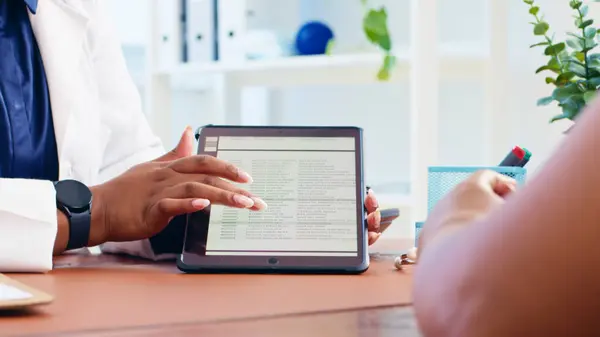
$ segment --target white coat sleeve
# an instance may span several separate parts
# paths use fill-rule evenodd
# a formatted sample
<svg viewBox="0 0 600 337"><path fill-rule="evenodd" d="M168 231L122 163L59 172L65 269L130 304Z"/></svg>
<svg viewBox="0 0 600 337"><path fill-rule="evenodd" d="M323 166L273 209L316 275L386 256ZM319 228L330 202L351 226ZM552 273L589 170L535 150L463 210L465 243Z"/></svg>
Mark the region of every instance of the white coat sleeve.
<svg viewBox="0 0 600 337"><path fill-rule="evenodd" d="M93 24L90 30L90 38L93 56L93 62L99 93L102 121L110 131L110 139L106 149L100 174L100 183L109 180L123 173L135 165L158 158L165 153L160 139L153 133L143 112L139 93L128 71L119 40L114 25L105 8L104 1L99 0L93 2L89 11ZM105 253L123 253L156 260L173 256L155 256L148 239L134 242L120 243L105 243L100 248Z"/></svg>
<svg viewBox="0 0 600 337"><path fill-rule="evenodd" d="M57 232L57 217L55 189L51 181L16 179L0 179L0 272L46 272L52 269L53 248Z"/></svg>

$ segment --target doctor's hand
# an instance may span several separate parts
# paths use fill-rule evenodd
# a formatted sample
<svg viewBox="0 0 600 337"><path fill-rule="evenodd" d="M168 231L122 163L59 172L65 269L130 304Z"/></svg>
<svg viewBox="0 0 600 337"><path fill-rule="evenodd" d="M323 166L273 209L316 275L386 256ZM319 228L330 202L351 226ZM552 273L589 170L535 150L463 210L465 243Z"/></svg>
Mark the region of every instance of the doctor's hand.
<svg viewBox="0 0 600 337"><path fill-rule="evenodd" d="M505 198L515 191L517 185L516 180L491 170L484 170L476 173L461 183L436 204L423 227L419 237L419 255L422 255L423 251L432 246L438 239L462 229L488 214L505 203Z"/></svg>
<svg viewBox="0 0 600 337"><path fill-rule="evenodd" d="M179 144L174 150L155 160L135 166L120 176L101 185L92 188L94 199L94 208L92 213L99 213L99 228L93 223L93 228L100 237L97 241L105 242L109 241L116 242L140 240L151 237L162 231L173 217L202 210L211 204L217 204L231 207L255 210L263 210L266 206L265 202L245 190L235 186L230 182L249 183L253 180L248 174L231 164L211 156L193 155L193 137L190 127L184 133Z"/></svg>
<svg viewBox="0 0 600 337"><path fill-rule="evenodd" d="M369 190L365 200L365 205L367 210L368 236L368 241L369 245L374 244L378 240L381 235L379 231L381 219L381 215L379 211L379 207L378 202L372 190Z"/></svg>

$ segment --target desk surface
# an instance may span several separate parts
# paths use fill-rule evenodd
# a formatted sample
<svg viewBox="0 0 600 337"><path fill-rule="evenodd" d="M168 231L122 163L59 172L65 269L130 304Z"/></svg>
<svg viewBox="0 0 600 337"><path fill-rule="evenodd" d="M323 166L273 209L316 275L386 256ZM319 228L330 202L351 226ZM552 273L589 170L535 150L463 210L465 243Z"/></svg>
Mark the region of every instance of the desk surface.
<svg viewBox="0 0 600 337"><path fill-rule="evenodd" d="M55 295L56 302L28 312L0 313L0 335L26 335L41 334L48 336L71 334L79 336L163 336L167 334L182 336L316 336L419 336L410 309L410 293L412 286L412 269L400 272L393 269L393 256L382 255L373 260L368 272L360 276L242 275L185 275L178 273L173 263L150 263L138 259L110 256L65 256L55 260L55 270L48 275L10 275L20 281Z"/></svg>

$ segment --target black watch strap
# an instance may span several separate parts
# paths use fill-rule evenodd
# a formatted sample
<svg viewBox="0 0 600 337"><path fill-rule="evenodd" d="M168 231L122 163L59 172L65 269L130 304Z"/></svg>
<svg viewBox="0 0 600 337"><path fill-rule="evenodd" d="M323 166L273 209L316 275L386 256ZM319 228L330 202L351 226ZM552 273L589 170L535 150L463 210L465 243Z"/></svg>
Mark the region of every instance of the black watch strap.
<svg viewBox="0 0 600 337"><path fill-rule="evenodd" d="M91 216L90 212L85 212L83 213L72 213L69 219L69 238L67 246L67 250L72 250L87 247L89 239L90 234L91 220Z"/></svg>

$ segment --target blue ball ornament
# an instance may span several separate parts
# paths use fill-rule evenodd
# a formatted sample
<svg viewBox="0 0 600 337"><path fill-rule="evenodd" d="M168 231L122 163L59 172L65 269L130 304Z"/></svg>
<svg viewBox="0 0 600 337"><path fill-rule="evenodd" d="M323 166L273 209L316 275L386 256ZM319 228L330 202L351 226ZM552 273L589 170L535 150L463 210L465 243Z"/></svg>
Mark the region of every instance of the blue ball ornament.
<svg viewBox="0 0 600 337"><path fill-rule="evenodd" d="M331 28L324 23L316 21L310 21L301 26L296 36L295 44L298 55L321 55L326 53L327 47L330 40L334 38L334 34Z"/></svg>

